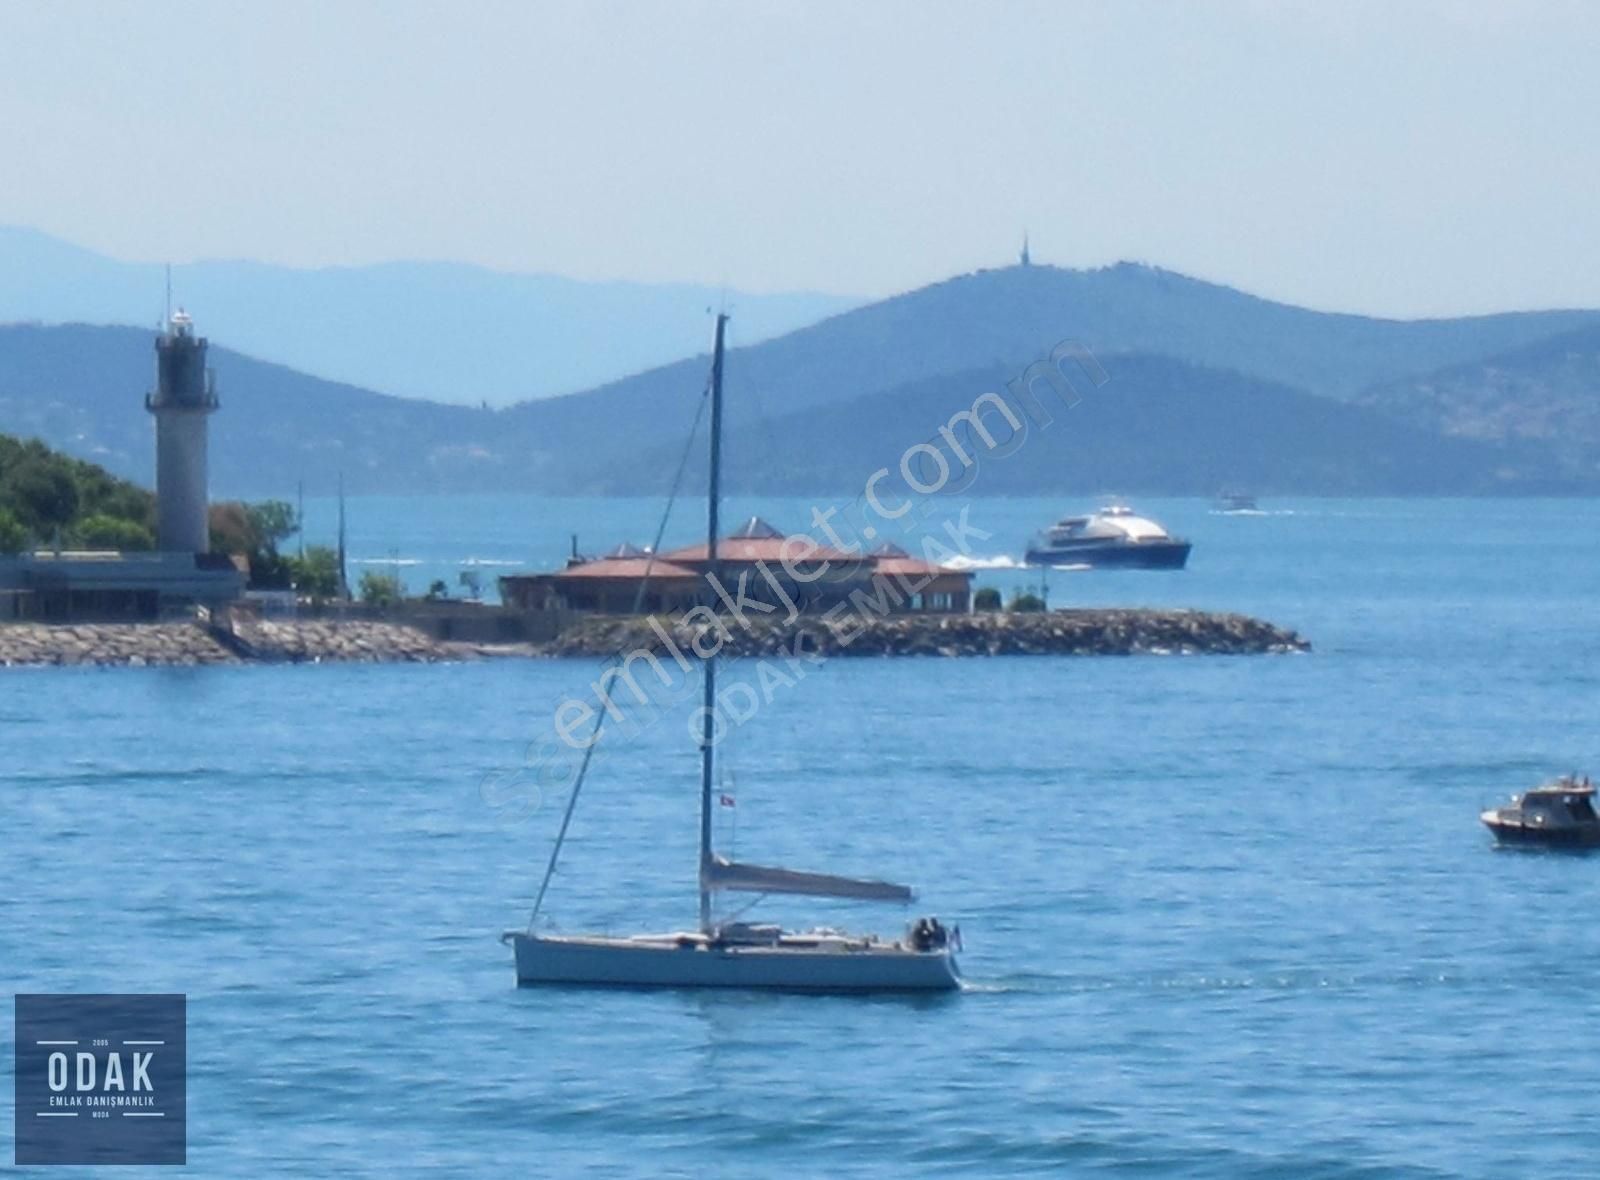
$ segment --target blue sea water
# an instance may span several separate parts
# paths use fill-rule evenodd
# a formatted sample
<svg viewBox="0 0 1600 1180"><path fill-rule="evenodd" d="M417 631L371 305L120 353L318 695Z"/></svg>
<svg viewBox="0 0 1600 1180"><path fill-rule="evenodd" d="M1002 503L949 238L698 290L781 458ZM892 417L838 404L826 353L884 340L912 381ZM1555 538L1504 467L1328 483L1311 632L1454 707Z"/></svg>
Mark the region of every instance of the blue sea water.
<svg viewBox="0 0 1600 1180"><path fill-rule="evenodd" d="M572 663L0 671L7 754L0 766L0 972L16 991L182 991L189 996L189 1165L199 1175L904 1176L1059 1175L1302 1177L1589 1175L1596 1171L1600 857L1498 852L1476 820L1479 808L1554 772L1600 769L1600 557L1592 501L1281 501L1260 517L1214 516L1196 500L1138 505L1197 542L1191 569L1179 574L1052 573L1051 603L1148 603L1239 609L1299 628L1316 644L1309 656L831 661L811 668L729 736L719 838L750 858L915 881L922 911L962 925L968 990L935 1000L516 989L500 931L523 923L564 802L556 773L531 809L533 777L484 779L536 759L556 702L583 691L597 669ZM681 706L601 747L546 909L559 928L626 931L692 923L697 761ZM648 539L657 505L641 501L353 500L352 553L416 561L407 577L451 577L469 560L557 562L574 528L593 544ZM980 499L970 513L997 558L1069 504ZM757 914L894 931L905 913L785 901ZM735 504L798 528L807 504ZM1009 590L1041 576L1000 569L979 578Z"/></svg>

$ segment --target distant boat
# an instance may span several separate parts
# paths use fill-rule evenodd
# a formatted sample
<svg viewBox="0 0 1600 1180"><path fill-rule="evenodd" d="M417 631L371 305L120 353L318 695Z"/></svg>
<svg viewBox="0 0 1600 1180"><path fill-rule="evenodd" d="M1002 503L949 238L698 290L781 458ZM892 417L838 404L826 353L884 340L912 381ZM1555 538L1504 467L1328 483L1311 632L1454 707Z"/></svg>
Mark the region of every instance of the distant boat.
<svg viewBox="0 0 1600 1180"><path fill-rule="evenodd" d="M1512 797L1510 806L1485 810L1479 817L1501 843L1563 847L1600 847L1600 818L1593 805L1595 788L1587 777L1581 781L1574 775L1569 775Z"/></svg>
<svg viewBox="0 0 1600 1180"><path fill-rule="evenodd" d="M651 987L748 988L851 993L949 991L960 987L955 953L960 937L932 918L920 918L898 940L826 930L792 933L775 926L716 920L712 905L718 892L735 891L906 903L913 893L905 885L729 861L715 853L712 840L716 658L703 663L704 691L702 718L698 929L619 937L607 935L555 936L534 933L534 924L562 844L559 836L527 930L507 931L501 939L514 947L517 983ZM714 572L717 564L723 357L726 315L717 316L710 387L711 429L707 551ZM569 800L567 819L576 798Z"/></svg>
<svg viewBox="0 0 1600 1180"><path fill-rule="evenodd" d="M1259 515L1263 514L1254 495L1246 492L1225 491L1218 494L1215 511L1227 515Z"/></svg>
<svg viewBox="0 0 1600 1180"><path fill-rule="evenodd" d="M1090 514L1062 519L1031 542L1026 554L1026 562L1031 565L1078 565L1096 568L1146 569L1182 569L1192 548L1190 542L1173 536L1154 521L1136 514L1126 505L1117 503Z"/></svg>

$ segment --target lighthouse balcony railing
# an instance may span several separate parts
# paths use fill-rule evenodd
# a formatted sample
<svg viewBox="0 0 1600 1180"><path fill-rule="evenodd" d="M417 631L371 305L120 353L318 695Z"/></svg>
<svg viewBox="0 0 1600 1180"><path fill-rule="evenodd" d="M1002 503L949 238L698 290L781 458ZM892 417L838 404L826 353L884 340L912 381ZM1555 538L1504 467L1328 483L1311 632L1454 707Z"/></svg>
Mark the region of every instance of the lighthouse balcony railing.
<svg viewBox="0 0 1600 1180"><path fill-rule="evenodd" d="M198 397L169 396L147 393L144 400L145 408L149 411L160 409L171 409L205 411L215 411L219 406L219 400L213 389L208 389Z"/></svg>

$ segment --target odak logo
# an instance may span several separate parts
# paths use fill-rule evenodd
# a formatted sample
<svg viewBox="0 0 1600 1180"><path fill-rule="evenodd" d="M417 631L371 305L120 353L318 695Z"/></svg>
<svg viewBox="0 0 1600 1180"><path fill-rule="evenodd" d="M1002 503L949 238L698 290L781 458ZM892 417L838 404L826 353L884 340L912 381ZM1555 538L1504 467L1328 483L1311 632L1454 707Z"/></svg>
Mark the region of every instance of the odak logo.
<svg viewBox="0 0 1600 1180"><path fill-rule="evenodd" d="M62 1164L184 1164L186 1151L186 997L178 994L68 995L18 994L15 1000L15 1162L19 1165Z"/></svg>

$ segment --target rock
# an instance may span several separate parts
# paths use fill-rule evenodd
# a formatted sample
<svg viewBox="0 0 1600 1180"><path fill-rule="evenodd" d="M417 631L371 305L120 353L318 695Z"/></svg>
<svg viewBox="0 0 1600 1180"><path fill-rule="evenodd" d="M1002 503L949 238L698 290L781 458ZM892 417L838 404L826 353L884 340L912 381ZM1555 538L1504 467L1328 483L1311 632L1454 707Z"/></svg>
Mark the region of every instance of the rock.
<svg viewBox="0 0 1600 1180"><path fill-rule="evenodd" d="M461 653L435 643L422 633L402 624L383 621L263 620L238 626L236 644L196 623L120 623L53 625L29 623L0 624L0 664L11 665L191 666L241 663L250 660L297 662L333 660L402 661L461 659Z"/></svg>
<svg viewBox="0 0 1600 1180"><path fill-rule="evenodd" d="M1306 651L1310 645L1294 632L1250 617L1184 610L1077 609L1038 614L898 615L863 618L807 619L793 625L753 618L747 627L730 622L723 652L737 657L813 650L826 657L915 655L962 656L1011 654L1114 655L1180 651L1192 654L1246 654ZM641 649L661 654L669 648L646 619L592 616L576 623L552 641L532 648L540 654L557 657L600 657ZM680 651L687 655L697 642L707 649L714 645L706 625L677 622L663 628Z"/></svg>

